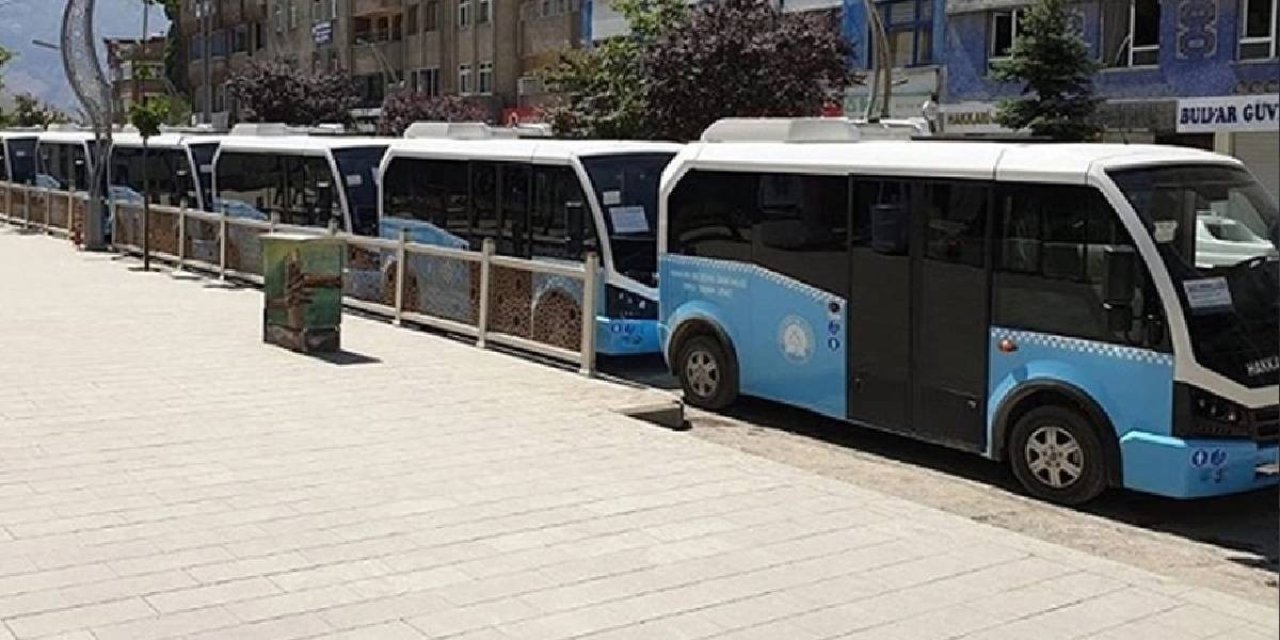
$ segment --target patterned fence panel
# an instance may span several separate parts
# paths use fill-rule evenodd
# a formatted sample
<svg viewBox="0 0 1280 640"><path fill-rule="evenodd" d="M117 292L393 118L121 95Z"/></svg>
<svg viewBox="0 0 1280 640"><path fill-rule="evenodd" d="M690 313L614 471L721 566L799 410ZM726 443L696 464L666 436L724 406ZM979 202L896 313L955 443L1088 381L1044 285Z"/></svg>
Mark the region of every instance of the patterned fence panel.
<svg viewBox="0 0 1280 640"><path fill-rule="evenodd" d="M48 201L45 203L48 208L46 212L47 218L41 218L48 226L64 230L69 228L70 209L73 197L67 192L61 191L52 191L47 194Z"/></svg>
<svg viewBox="0 0 1280 640"><path fill-rule="evenodd" d="M406 311L472 325L477 325L479 314L480 264L465 259L416 253L411 252L406 257L404 292L404 306Z"/></svg>
<svg viewBox="0 0 1280 640"><path fill-rule="evenodd" d="M214 219L208 219L194 216L189 214L186 219L185 237L186 245L185 258L202 263L209 267L216 268L220 265L221 259L220 234L220 224Z"/></svg>
<svg viewBox="0 0 1280 640"><path fill-rule="evenodd" d="M394 259L387 250L347 243L347 263L343 282L345 295L357 300L391 307L395 306L396 276L394 265Z"/></svg>
<svg viewBox="0 0 1280 640"><path fill-rule="evenodd" d="M240 221L229 220L227 228L227 268L242 274L263 275L263 264L261 235L268 232L269 228L246 224Z"/></svg>
<svg viewBox="0 0 1280 640"><path fill-rule="evenodd" d="M149 249L153 252L175 257L178 255L179 229L179 210L172 208L153 205L150 209L149 217L147 221L150 243Z"/></svg>

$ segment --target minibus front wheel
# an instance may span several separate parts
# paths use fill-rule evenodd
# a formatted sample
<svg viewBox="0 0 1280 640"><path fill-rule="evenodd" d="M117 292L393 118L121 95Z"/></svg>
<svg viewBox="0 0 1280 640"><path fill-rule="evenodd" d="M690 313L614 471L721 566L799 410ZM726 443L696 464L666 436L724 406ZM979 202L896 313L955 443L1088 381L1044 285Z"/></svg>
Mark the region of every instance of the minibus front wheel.
<svg viewBox="0 0 1280 640"><path fill-rule="evenodd" d="M676 372L681 382L685 399L694 406L715 410L726 408L734 402L738 394L738 369L736 361L722 342L712 335L700 334L689 338L680 347L676 365Z"/></svg>
<svg viewBox="0 0 1280 640"><path fill-rule="evenodd" d="M1030 410L1018 420L1012 431L1008 455L1014 474L1027 491L1037 497L1054 502L1069 505L1083 504L1098 496L1107 486L1106 456L1096 431L1085 417L1077 411L1059 405L1046 405Z"/></svg>

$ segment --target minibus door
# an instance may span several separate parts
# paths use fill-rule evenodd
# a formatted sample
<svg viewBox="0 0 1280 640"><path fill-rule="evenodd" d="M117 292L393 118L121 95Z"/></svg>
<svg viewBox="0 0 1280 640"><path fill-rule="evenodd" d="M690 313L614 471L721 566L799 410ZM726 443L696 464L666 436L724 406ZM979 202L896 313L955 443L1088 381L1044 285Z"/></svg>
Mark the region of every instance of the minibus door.
<svg viewBox="0 0 1280 640"><path fill-rule="evenodd" d="M967 449L980 450L985 447L985 408L988 344L989 285L987 262L988 185L977 183L858 179L854 181L848 333L848 416L853 421Z"/></svg>

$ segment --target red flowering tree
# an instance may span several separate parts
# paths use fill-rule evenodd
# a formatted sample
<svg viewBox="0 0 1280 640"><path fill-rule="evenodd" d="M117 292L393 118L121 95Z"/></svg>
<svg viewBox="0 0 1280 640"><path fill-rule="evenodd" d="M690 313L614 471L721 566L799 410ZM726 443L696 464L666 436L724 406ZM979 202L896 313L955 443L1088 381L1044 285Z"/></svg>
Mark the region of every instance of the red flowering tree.
<svg viewBox="0 0 1280 640"><path fill-rule="evenodd" d="M400 136L413 122L486 122L490 120L490 110L483 105L455 95L441 96L429 96L424 93L407 90L403 90L388 95L384 101L378 127L379 133L385 135Z"/></svg>
<svg viewBox="0 0 1280 640"><path fill-rule="evenodd" d="M350 119L350 111L360 102L354 84L348 75L336 72L305 73L284 62L253 62L240 72L232 76L228 82L228 92L240 106L242 119L252 122L277 122L294 125L310 126L326 123L347 123Z"/></svg>
<svg viewBox="0 0 1280 640"><path fill-rule="evenodd" d="M698 5L684 22L676 25L648 48L645 58L647 118L657 138L684 141L696 139L707 126L722 117L818 116L828 99L841 93L854 78L849 69L852 52L851 43L842 36L835 15L814 12L784 13L770 0L726 0Z"/></svg>

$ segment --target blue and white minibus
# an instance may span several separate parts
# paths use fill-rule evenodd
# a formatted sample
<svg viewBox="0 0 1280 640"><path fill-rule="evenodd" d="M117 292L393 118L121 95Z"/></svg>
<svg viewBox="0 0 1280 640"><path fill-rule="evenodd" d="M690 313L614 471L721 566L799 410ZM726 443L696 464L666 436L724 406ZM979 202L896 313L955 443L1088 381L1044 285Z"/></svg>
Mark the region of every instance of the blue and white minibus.
<svg viewBox="0 0 1280 640"><path fill-rule="evenodd" d="M136 131L117 133L113 137L108 178L112 203L140 204L144 189L148 186L144 177L148 177L153 203L175 207L183 204L201 210L210 210L213 160L219 146L220 136L212 135L163 132L146 140L146 154L142 138Z"/></svg>
<svg viewBox="0 0 1280 640"><path fill-rule="evenodd" d="M581 263L588 251L600 255L604 281L603 300L597 315L597 353L611 355L658 353L656 267L658 186L662 170L682 146L668 143L635 142L476 138L465 132L456 140L446 131L443 138L429 134L393 142L383 163L380 204L380 234L393 239L405 228L410 241L478 250L485 239L493 239L497 255ZM551 291L550 286L534 285L539 292Z"/></svg>
<svg viewBox="0 0 1280 640"><path fill-rule="evenodd" d="M97 160L95 152L97 145L93 132L84 130L71 126L59 126L39 134L37 150L37 172L35 184L39 187L68 191L85 191L93 174L92 167Z"/></svg>
<svg viewBox="0 0 1280 640"><path fill-rule="evenodd" d="M385 139L303 135L279 125L241 124L221 139L214 161L213 196L210 209L215 212L265 221L275 214L281 224L325 228L335 217L339 230L364 235L375 235L377 227L377 170L389 143Z"/></svg>
<svg viewBox="0 0 1280 640"><path fill-rule="evenodd" d="M38 131L0 130L0 180L16 184L29 184L35 181L37 160Z"/></svg>
<svg viewBox="0 0 1280 640"><path fill-rule="evenodd" d="M1236 159L1178 147L935 141L817 142L818 121L795 121L793 125L723 120L678 155L663 174L659 224L660 330L664 353L691 404L717 409L745 394L798 406L829 416L1005 460L1030 494L1062 503L1083 504L1111 486L1179 498L1211 496L1276 485L1279 426L1277 328L1280 315L1277 204ZM837 123L830 139L851 139Z"/></svg>

